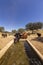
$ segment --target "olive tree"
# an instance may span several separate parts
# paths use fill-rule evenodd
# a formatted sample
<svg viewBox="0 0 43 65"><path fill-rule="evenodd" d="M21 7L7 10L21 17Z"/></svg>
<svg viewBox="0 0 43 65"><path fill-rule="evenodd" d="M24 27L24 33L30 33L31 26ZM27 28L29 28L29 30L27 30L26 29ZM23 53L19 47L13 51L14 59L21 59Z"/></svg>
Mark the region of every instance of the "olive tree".
<svg viewBox="0 0 43 65"><path fill-rule="evenodd" d="M41 29L43 25L42 24L41 22L36 22L38 23L30 23L26 24L26 29L28 30L32 30L32 34L34 30L36 30Z"/></svg>

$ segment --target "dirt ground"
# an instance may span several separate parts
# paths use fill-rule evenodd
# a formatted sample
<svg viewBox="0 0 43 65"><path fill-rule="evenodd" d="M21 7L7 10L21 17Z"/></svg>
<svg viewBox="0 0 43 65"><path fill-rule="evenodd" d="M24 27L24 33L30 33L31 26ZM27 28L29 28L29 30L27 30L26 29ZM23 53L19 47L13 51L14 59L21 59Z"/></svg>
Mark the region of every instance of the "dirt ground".
<svg viewBox="0 0 43 65"><path fill-rule="evenodd" d="M8 42L9 44L9 41L13 39L13 36L8 36L4 38L2 37L0 37L0 51Z"/></svg>
<svg viewBox="0 0 43 65"><path fill-rule="evenodd" d="M37 31L40 32L42 34L40 38L37 38L39 37L35 34L31 34L29 37L28 35L28 38L33 45L37 48L42 55L43 55L43 30L39 30L41 31Z"/></svg>

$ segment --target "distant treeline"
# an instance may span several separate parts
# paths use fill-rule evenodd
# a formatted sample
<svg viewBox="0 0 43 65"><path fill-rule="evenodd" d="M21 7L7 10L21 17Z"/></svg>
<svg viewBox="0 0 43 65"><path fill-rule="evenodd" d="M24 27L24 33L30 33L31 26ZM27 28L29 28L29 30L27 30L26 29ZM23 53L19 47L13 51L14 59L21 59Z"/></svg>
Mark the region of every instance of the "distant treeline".
<svg viewBox="0 0 43 65"><path fill-rule="evenodd" d="M25 29L21 28L20 28L17 30L13 30L11 31L12 33L21 32L21 33L25 31L26 30L32 30L32 34L34 29L35 30L42 29L43 27L43 23L41 22L32 22L34 23L30 22L32 23L28 23L25 25ZM3 32L8 33L10 31L5 31L5 28L4 27L0 27L0 32Z"/></svg>

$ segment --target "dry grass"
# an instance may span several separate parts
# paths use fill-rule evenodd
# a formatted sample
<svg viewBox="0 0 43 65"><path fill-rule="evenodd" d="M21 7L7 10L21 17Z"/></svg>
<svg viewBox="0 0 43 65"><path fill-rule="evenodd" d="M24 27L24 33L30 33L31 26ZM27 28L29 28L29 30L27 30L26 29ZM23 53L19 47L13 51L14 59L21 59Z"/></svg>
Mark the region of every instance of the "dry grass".
<svg viewBox="0 0 43 65"><path fill-rule="evenodd" d="M1 37L0 38L0 49L2 49L9 41L13 39L13 37L11 36L9 36L5 38Z"/></svg>
<svg viewBox="0 0 43 65"><path fill-rule="evenodd" d="M28 36L28 38L33 45L37 48L42 55L43 55L43 30L39 30L36 32L40 32L42 34L40 39L38 38L36 34L31 34L33 35Z"/></svg>

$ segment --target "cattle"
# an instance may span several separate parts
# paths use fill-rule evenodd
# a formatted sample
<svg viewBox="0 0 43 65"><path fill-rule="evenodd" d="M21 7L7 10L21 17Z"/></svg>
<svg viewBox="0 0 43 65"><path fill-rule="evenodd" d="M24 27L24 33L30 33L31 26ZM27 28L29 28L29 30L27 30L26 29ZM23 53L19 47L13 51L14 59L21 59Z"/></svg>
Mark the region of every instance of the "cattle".
<svg viewBox="0 0 43 65"><path fill-rule="evenodd" d="M16 42L19 42L19 39L26 39L27 37L27 33L23 32L25 33L20 34L22 33L17 33L13 36L15 36L14 40L14 44Z"/></svg>
<svg viewBox="0 0 43 65"><path fill-rule="evenodd" d="M2 37L4 37L4 38L8 36L6 35L8 34L2 33Z"/></svg>
<svg viewBox="0 0 43 65"><path fill-rule="evenodd" d="M21 37L22 39L26 39L27 37L27 33L23 32L25 33L22 33Z"/></svg>
<svg viewBox="0 0 43 65"><path fill-rule="evenodd" d="M41 37L41 33L37 33L38 37Z"/></svg>
<svg viewBox="0 0 43 65"><path fill-rule="evenodd" d="M20 37L21 39L21 34L19 33L17 33L13 36L15 36L14 42L19 42Z"/></svg>

